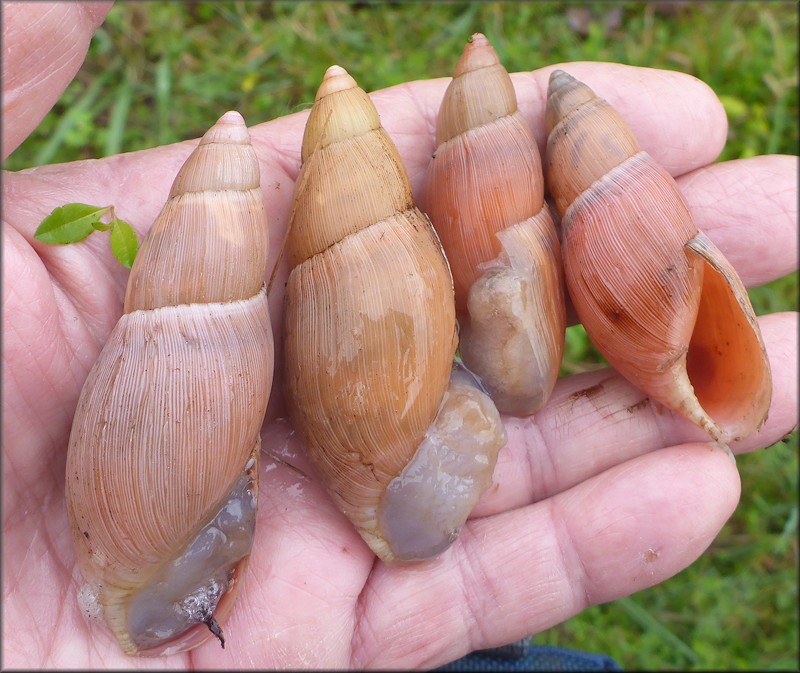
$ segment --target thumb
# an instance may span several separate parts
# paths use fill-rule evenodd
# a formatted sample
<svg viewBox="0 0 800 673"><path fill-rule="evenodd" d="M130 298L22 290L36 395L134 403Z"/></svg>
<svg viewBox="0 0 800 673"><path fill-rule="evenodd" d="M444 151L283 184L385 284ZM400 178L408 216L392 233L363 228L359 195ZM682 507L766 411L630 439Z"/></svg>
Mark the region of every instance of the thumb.
<svg viewBox="0 0 800 673"><path fill-rule="evenodd" d="M105 18L113 2L73 2L41 3L21 2L4 4L3 11L2 113L4 123L2 129L2 160L6 159L38 125L72 80L83 62L92 36Z"/></svg>

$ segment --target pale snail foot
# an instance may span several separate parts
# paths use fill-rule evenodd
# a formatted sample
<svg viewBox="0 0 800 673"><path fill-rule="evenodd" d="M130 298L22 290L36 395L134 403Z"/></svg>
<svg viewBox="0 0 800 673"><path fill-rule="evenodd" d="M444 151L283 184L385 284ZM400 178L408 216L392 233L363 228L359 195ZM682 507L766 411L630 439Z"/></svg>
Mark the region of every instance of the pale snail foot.
<svg viewBox="0 0 800 673"><path fill-rule="evenodd" d="M546 203L538 214L497 234L504 249L497 257L479 266L480 273L469 289L465 315L460 332L460 349L465 365L476 374L500 412L527 417L542 408L549 398L557 379L563 352L566 319L559 260L560 250Z"/></svg>
<svg viewBox="0 0 800 673"><path fill-rule="evenodd" d="M251 457L245 470L216 514L198 533L180 556L167 565L138 593L131 600L128 613L129 636L139 650L147 651L169 644L170 651L180 651L181 635L190 631L198 624L205 624L224 649L225 642L222 630L213 615L224 595L232 590L238 578L237 568L250 554L255 526L257 503L256 483L254 477L255 459Z"/></svg>
<svg viewBox="0 0 800 673"><path fill-rule="evenodd" d="M545 350L541 345L534 304L530 299L532 292L529 279L519 274L510 266L493 265L482 274L471 287L468 302L469 320L465 321L460 332L460 348L465 364L476 373L499 409L512 415L527 416L541 408L549 397L551 384Z"/></svg>
<svg viewBox="0 0 800 673"><path fill-rule="evenodd" d="M506 443L506 433L498 412L490 398L480 390L480 383L464 368L456 365L451 375L450 384L436 417L414 456L402 472L388 484L379 514L382 532L398 561L429 559L445 549L454 541L480 496L491 484L498 452Z"/></svg>

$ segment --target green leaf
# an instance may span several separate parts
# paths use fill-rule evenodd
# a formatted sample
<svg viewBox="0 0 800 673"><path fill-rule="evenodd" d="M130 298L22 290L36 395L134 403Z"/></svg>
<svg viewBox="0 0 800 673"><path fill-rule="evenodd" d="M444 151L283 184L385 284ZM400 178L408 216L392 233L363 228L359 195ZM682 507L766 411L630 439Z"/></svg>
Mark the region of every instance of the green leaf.
<svg viewBox="0 0 800 673"><path fill-rule="evenodd" d="M98 207L77 203L71 203L54 209L42 222L37 229L34 236L39 241L50 244L65 244L77 242L83 240L94 230L101 217L109 211L111 207Z"/></svg>
<svg viewBox="0 0 800 673"><path fill-rule="evenodd" d="M138 251L139 243L135 232L131 226L125 221L115 218L111 224L111 229L110 240L112 252L121 264L127 268L131 267Z"/></svg>

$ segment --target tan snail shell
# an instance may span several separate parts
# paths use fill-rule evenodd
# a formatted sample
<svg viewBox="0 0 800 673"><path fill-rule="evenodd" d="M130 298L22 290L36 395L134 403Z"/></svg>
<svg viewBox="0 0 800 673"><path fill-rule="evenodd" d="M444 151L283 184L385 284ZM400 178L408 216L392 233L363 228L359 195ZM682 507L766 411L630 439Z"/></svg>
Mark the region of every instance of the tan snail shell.
<svg viewBox="0 0 800 673"><path fill-rule="evenodd" d="M164 654L190 649L215 634L225 646L220 627L232 607L249 556L255 523L260 435L273 375L273 342L265 288L267 227L257 161L244 121L237 112L228 112L206 133L175 179L169 199L146 237L131 269L123 313L81 390L67 455L66 496L75 550L85 585L80 592L86 612L99 613L127 653Z"/></svg>
<svg viewBox="0 0 800 673"><path fill-rule="evenodd" d="M457 339L451 275L432 226L413 204L410 184L400 158L369 97L343 68L332 65L325 74L306 126L288 246L292 270L288 281L284 339L286 390L291 416L313 463L339 508L345 513L377 556L385 561L423 559L437 554L452 543L481 492L489 485L496 458L506 434L493 403L465 372L451 369Z"/></svg>
<svg viewBox="0 0 800 673"><path fill-rule="evenodd" d="M765 421L771 398L771 373L758 324L745 289L732 266L706 236L697 230L687 205L672 177L644 151L618 113L604 100L566 73L557 69L550 77L547 107L548 140L545 167L546 180L562 219L562 245L567 286L577 314L594 344L623 376L664 406L684 416L723 444L750 434Z"/></svg>
<svg viewBox="0 0 800 673"><path fill-rule="evenodd" d="M519 111L513 84L492 46L482 34L475 34L465 48L439 110L435 155L429 165L423 196L420 202L438 232L453 272L460 331L461 355L466 366L478 375L501 411L518 415L532 414L545 404L557 380L563 352L566 322L560 247L557 231L544 198L544 181L540 157L534 136Z"/></svg>

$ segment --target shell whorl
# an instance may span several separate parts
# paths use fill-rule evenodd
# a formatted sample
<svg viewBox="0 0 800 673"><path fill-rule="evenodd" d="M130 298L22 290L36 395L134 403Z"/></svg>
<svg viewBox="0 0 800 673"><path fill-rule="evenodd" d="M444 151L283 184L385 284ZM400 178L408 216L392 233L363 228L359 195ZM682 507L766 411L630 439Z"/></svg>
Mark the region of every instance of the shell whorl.
<svg viewBox="0 0 800 673"><path fill-rule="evenodd" d="M548 188L558 209L561 213L596 181L617 166L641 151L638 141L617 111L605 100L597 97L591 89L562 70L556 70L550 75L546 113L548 137L544 168ZM557 175L559 180L552 179Z"/></svg>
<svg viewBox="0 0 800 673"><path fill-rule="evenodd" d="M516 94L512 83L496 52L484 35L476 33L463 52L455 68L453 80L446 91L440 110L437 123L436 140L437 146L471 129L487 125L496 119L510 115L517 111L517 103Z"/></svg>
<svg viewBox="0 0 800 673"><path fill-rule="evenodd" d="M305 129L301 149L301 161L305 162L318 146L322 148L345 139L356 137L381 128L381 123L377 111L366 93L345 69L337 65L332 65L327 69L315 98L315 104L310 113Z"/></svg>
<svg viewBox="0 0 800 673"><path fill-rule="evenodd" d="M309 117L303 139L303 162L297 184L294 214L290 227L291 235L288 242L289 260L292 267L321 253L349 236L394 215L414 208L410 182L396 147L381 125L376 109L369 97L341 66L331 66L326 72Z"/></svg>
<svg viewBox="0 0 800 673"><path fill-rule="evenodd" d="M126 292L125 312L184 304L222 302L253 297L262 287L267 260L266 217L260 184L258 162L243 119L239 113L230 110L208 130L180 170L171 188L168 200L144 241L132 267Z"/></svg>

